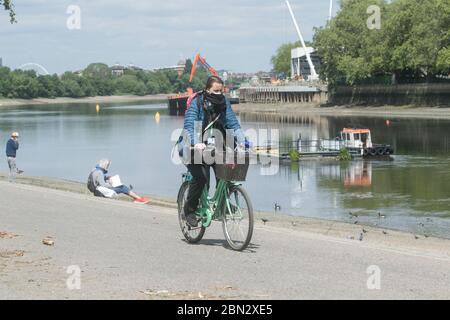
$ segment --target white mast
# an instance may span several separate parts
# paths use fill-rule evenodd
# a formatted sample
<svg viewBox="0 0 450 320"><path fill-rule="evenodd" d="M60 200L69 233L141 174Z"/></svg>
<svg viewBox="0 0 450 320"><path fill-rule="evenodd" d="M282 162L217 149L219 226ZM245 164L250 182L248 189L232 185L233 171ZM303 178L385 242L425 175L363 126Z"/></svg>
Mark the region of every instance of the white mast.
<svg viewBox="0 0 450 320"><path fill-rule="evenodd" d="M298 25L294 14L290 4L288 0L286 0L286 3L290 12L292 19L299 37L302 45L305 52L308 63L310 67L311 73L311 78L313 79L317 79L318 77L316 72L309 53L307 50L306 46Z"/></svg>
<svg viewBox="0 0 450 320"><path fill-rule="evenodd" d="M330 0L329 13L329 17L328 21L330 22L332 18L333 1L334 0Z"/></svg>

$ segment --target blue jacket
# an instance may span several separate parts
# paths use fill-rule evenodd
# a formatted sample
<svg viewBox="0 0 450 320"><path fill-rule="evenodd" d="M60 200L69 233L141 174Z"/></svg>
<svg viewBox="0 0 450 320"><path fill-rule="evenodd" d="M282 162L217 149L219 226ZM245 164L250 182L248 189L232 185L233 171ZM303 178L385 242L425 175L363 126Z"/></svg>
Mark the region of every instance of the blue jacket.
<svg viewBox="0 0 450 320"><path fill-rule="evenodd" d="M199 96L193 100L185 115L184 124L184 129L190 139L190 145L194 145L200 142L203 132L201 132L202 124L205 116L203 107L203 96ZM225 112L220 115L219 120L224 126L226 130L229 129L234 130L234 134L239 144L243 144L245 141L245 137L240 125L228 99L226 99L227 108ZM199 108L199 101L201 106Z"/></svg>
<svg viewBox="0 0 450 320"><path fill-rule="evenodd" d="M6 145L6 153L7 157L16 157L16 152L19 148L19 143L16 141L12 139L9 139Z"/></svg>

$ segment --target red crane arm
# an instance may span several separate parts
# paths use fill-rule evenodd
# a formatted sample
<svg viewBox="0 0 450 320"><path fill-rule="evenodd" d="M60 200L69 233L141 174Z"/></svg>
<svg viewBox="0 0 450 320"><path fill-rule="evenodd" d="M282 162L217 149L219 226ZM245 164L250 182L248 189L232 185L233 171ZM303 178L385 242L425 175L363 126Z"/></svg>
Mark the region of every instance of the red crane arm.
<svg viewBox="0 0 450 320"><path fill-rule="evenodd" d="M197 54L195 57L192 67L189 82L192 82L193 78L195 74L198 63L199 62L214 76L218 76L218 74L216 70L210 65L209 65L203 57L202 58L200 54Z"/></svg>

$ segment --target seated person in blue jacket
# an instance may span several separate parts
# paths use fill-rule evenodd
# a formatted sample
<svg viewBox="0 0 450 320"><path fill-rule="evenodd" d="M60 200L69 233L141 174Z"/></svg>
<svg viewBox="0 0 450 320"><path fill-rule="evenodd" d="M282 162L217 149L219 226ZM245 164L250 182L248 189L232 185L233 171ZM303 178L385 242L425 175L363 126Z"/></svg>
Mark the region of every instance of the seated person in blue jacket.
<svg viewBox="0 0 450 320"><path fill-rule="evenodd" d="M124 185L113 187L110 181L109 181L111 177L107 175L111 162L110 160L104 159L99 161L94 170L90 173L87 184L88 188L95 196L100 197L111 197L116 194L123 194L127 195L133 199L135 203L146 204L151 200L141 197L130 190L132 189Z"/></svg>
<svg viewBox="0 0 450 320"><path fill-rule="evenodd" d="M192 146L197 150L205 150L207 141L201 141L200 135L194 134L196 123L202 123L202 132L213 128L221 132L225 139L225 130L231 130L232 131L236 141L240 147L245 147L245 137L238 120L231 106L230 102L223 93L224 89L224 84L223 80L215 76L211 76L207 81L205 89L197 94L192 100L186 112L184 123L184 133L189 141L184 141L186 137L180 138L179 151L182 157L185 152L189 153ZM191 227L197 227L199 220L195 212L198 206L204 187L209 184L209 175L210 167L215 165L201 164L196 164L191 158L192 162L185 164L192 176L192 180L189 183L189 188L184 210L186 221Z"/></svg>

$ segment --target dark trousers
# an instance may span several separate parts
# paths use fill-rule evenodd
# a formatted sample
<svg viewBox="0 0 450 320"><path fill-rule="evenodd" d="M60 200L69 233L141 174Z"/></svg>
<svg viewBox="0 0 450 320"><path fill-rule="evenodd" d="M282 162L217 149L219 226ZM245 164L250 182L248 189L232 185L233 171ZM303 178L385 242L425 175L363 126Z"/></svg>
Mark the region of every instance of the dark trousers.
<svg viewBox="0 0 450 320"><path fill-rule="evenodd" d="M189 184L188 194L184 209L186 214L194 213L199 205L199 201L206 185L209 190L210 176L210 167L216 168L213 166L202 164L188 164L187 167L192 176L192 179Z"/></svg>

